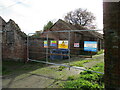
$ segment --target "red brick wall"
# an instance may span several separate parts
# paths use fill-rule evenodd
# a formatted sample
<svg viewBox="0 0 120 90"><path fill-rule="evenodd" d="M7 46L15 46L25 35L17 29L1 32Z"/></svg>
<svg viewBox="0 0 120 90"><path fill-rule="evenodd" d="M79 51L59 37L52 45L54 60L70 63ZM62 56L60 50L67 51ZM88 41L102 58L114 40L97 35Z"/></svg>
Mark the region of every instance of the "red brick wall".
<svg viewBox="0 0 120 90"><path fill-rule="evenodd" d="M117 2L104 2L103 5L104 22L104 30L105 36L104 34L105 42L105 87L108 88L120 88L120 1L119 3Z"/></svg>
<svg viewBox="0 0 120 90"><path fill-rule="evenodd" d="M14 36L14 40L16 40L12 43L8 43L6 37L6 32L4 32L3 37L2 50L2 54L3 60L10 60L21 61L25 61L27 57L27 53L26 42L25 44L26 40L24 39L22 39L22 38L19 34L15 34ZM16 33L15 31L14 33Z"/></svg>
<svg viewBox="0 0 120 90"><path fill-rule="evenodd" d="M10 20L5 26L6 27L2 30L4 31L3 33L2 48L2 56L3 60L8 60L21 61L25 61L27 58L27 52L26 41L26 37L24 37L21 35L22 33L19 28L19 26L18 28L14 21Z"/></svg>
<svg viewBox="0 0 120 90"><path fill-rule="evenodd" d="M46 54L46 49L44 47L44 39L38 38L29 38L29 47L28 45L29 51L29 57L30 59L41 60L45 58Z"/></svg>

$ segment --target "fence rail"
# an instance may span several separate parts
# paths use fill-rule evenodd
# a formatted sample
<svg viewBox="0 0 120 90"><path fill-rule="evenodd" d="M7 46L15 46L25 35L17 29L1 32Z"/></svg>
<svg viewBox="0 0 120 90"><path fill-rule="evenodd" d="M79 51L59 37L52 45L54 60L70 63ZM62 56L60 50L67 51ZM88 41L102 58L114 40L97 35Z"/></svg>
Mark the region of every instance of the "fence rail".
<svg viewBox="0 0 120 90"><path fill-rule="evenodd" d="M40 51L42 52L38 51L40 52L35 52L33 48L33 52L29 52L29 34L30 35L35 34L33 33L29 33L27 39L27 51L28 61L31 61L43 63L54 65L63 66L70 68L68 69L73 68L82 70L89 71L91 70L84 69L80 67L72 66L70 66L71 59L70 61L71 56L74 56L82 58L92 58L92 52L90 52L90 55L75 55L71 54L72 49L73 50L78 50L76 51L83 50L85 49L81 48L72 48L70 47L71 43L70 40L71 42L71 32L78 32L93 31L103 31L101 30L65 30L61 31L52 31L44 32L42 33L46 33L46 38L45 39L48 43L49 38L48 40L49 36L48 34L50 33L54 33L59 32L57 33L66 32L68 33L68 42L69 40L68 45L68 50L69 48L68 54L60 54L54 53L56 54L52 53L49 53L50 49L58 49L58 47L55 48L54 46L54 48L50 46L46 48L45 48L42 46L43 47L39 46L41 47L37 46L39 48L37 49L42 49L46 51L44 52ZM48 56L50 55L55 55L68 56L69 59L68 60L69 63L67 64L69 65L59 64L48 62ZM29 57L29 53L32 54L32 53L45 54L44 58L45 57L46 57L46 61L42 61L34 59L30 59ZM90 71L92 72L101 73L99 74L103 74L105 73L94 71ZM35 46L30 46L31 48L30 47L30 51L32 47L35 48L33 47Z"/></svg>

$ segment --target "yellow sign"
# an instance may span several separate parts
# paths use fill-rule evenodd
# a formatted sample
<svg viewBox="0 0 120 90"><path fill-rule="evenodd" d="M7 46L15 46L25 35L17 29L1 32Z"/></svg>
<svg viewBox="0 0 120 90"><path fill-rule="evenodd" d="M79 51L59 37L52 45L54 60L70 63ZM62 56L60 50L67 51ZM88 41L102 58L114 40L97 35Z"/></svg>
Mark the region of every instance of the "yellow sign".
<svg viewBox="0 0 120 90"><path fill-rule="evenodd" d="M58 48L67 49L68 49L68 41L66 40L61 40L60 42L59 40L58 47Z"/></svg>

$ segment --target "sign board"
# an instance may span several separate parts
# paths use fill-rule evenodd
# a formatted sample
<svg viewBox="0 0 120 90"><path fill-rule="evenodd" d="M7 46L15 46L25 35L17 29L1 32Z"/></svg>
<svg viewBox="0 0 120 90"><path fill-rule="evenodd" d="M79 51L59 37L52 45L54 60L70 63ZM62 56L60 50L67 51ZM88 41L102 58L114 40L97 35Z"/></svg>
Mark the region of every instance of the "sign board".
<svg viewBox="0 0 120 90"><path fill-rule="evenodd" d="M97 52L97 42L95 41L84 41L84 51L88 51Z"/></svg>
<svg viewBox="0 0 120 90"><path fill-rule="evenodd" d="M68 41L66 40L60 40L58 44L58 48L67 49L68 49Z"/></svg>
<svg viewBox="0 0 120 90"><path fill-rule="evenodd" d="M48 46L48 45L47 41L44 41L44 48L47 48Z"/></svg>
<svg viewBox="0 0 120 90"><path fill-rule="evenodd" d="M74 47L79 47L79 43L74 43Z"/></svg>
<svg viewBox="0 0 120 90"><path fill-rule="evenodd" d="M50 46L52 46L56 47L57 45L57 41L51 41L50 44Z"/></svg>

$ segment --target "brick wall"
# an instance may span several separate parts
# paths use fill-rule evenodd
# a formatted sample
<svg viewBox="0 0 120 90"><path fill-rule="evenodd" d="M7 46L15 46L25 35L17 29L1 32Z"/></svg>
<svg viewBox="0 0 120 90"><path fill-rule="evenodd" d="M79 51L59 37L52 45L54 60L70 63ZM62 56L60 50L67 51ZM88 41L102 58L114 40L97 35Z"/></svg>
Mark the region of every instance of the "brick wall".
<svg viewBox="0 0 120 90"><path fill-rule="evenodd" d="M38 38L29 38L29 47L28 45L29 51L29 58L32 59L40 60L44 59L46 55L45 56L46 52L46 49L44 47L44 39Z"/></svg>
<svg viewBox="0 0 120 90"><path fill-rule="evenodd" d="M2 29L3 32L2 36L3 34L2 47L2 56L3 60L10 60L21 61L25 61L27 57L26 41L26 37L23 37L23 34L20 30L18 26L13 20L9 20L9 22L7 22L4 29Z"/></svg>
<svg viewBox="0 0 120 90"><path fill-rule="evenodd" d="M120 88L120 2L103 2L103 6L104 22L104 33L105 35L104 34L105 42L105 88Z"/></svg>
<svg viewBox="0 0 120 90"><path fill-rule="evenodd" d="M89 42L89 40L92 41L98 41L98 50L99 50L104 47L101 45L103 43L103 39L99 38L98 39L98 34L94 32L88 31L90 32L85 31L87 32L71 32L70 35L70 42L71 54L80 54L78 55L83 54L89 54L89 53L83 50L84 46L84 41L88 40ZM44 32L51 31L60 31L64 30L62 31L67 30L83 30L87 29L80 26L72 25L67 23L62 20L58 20L50 29L51 30L47 30ZM58 41L59 40L68 40L69 38L69 33L67 32L52 32L48 34L49 39L50 38L54 38L53 39ZM74 43L76 42L80 43L80 48L74 48ZM46 37L46 33L44 33L40 36L42 37Z"/></svg>

